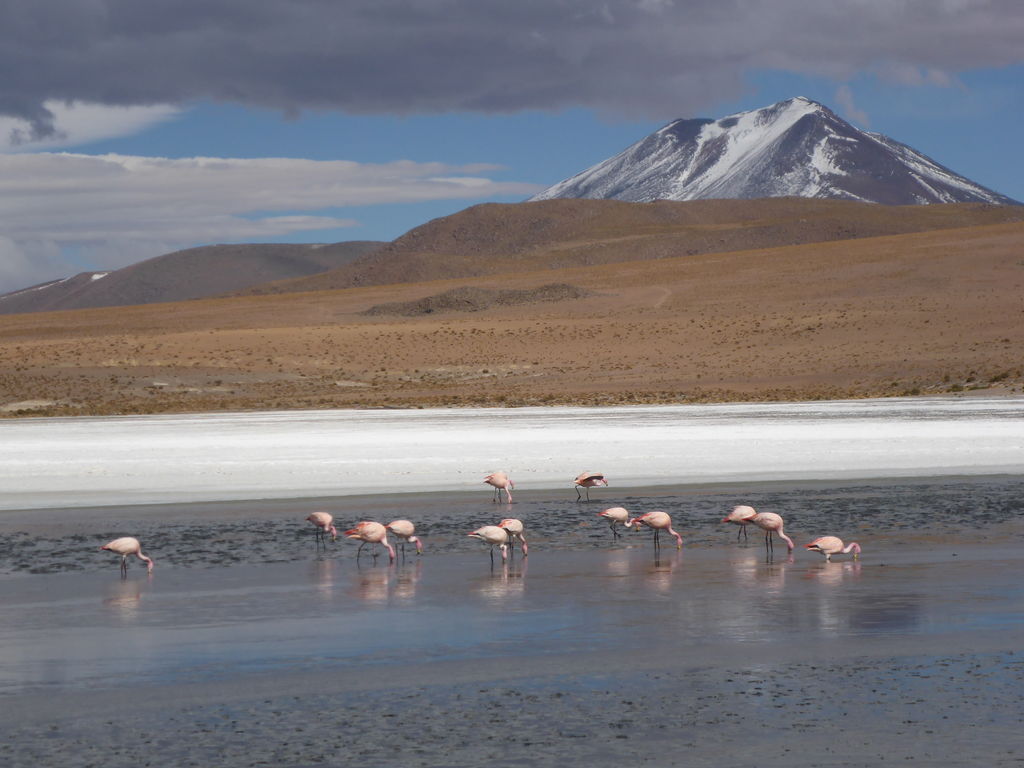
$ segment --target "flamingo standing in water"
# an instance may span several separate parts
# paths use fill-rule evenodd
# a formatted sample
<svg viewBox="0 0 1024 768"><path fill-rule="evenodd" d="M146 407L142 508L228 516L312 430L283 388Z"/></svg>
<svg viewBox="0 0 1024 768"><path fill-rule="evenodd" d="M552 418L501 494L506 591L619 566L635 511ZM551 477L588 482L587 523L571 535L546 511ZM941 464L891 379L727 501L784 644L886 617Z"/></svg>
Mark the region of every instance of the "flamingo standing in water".
<svg viewBox="0 0 1024 768"><path fill-rule="evenodd" d="M853 559L858 559L861 552L861 548L858 542L852 542L844 546L844 542L840 538L833 536L824 536L815 539L809 543L805 545L805 549L816 551L824 555L827 562L830 562L831 556L839 554L845 554L853 552Z"/></svg>
<svg viewBox="0 0 1024 768"><path fill-rule="evenodd" d="M415 534L415 528L413 523L408 520L401 519L390 522L385 526L388 530L403 540L402 543L402 552L404 558L405 546L406 541L416 545L417 555L422 555L422 542Z"/></svg>
<svg viewBox="0 0 1024 768"><path fill-rule="evenodd" d="M519 541L523 556L528 556L528 546L523 534L524 526L521 520L509 518L501 520L498 525L507 532L509 551L514 553L514 543L517 538Z"/></svg>
<svg viewBox="0 0 1024 768"><path fill-rule="evenodd" d="M319 511L312 513L304 519L316 526L315 536L318 544L325 541L327 532L331 534L332 541L335 541L337 537L337 530L333 523L333 516L326 512Z"/></svg>
<svg viewBox="0 0 1024 768"><path fill-rule="evenodd" d="M502 562L506 562L509 533L506 529L499 526L487 525L470 532L468 536L477 538L489 544L489 548L492 566L493 566L493 550L496 545L500 548L502 558Z"/></svg>
<svg viewBox="0 0 1024 768"><path fill-rule="evenodd" d="M737 537L737 543L742 533L745 542L748 538L747 533L747 526L751 517L757 514L753 507L741 505L733 508L731 512L720 521L723 523L731 523L738 526Z"/></svg>
<svg viewBox="0 0 1024 768"><path fill-rule="evenodd" d="M752 507L746 507L747 512L741 519L747 524L752 524L765 530L765 544L767 552L774 553L773 533L777 533L787 544L788 552L792 552L794 548L794 543L784 532L783 528L784 524L783 518L779 514L768 512L757 513Z"/></svg>
<svg viewBox="0 0 1024 768"><path fill-rule="evenodd" d="M665 512L656 510L637 517L631 518L626 524L627 528L636 525L644 525L654 530L654 542L656 550L660 548L660 542L659 538L661 530L667 530L676 540L676 549L682 549L682 538L680 534L672 529L672 524L671 517Z"/></svg>
<svg viewBox="0 0 1024 768"><path fill-rule="evenodd" d="M582 501L582 496L580 492L580 488L587 488L587 501L589 501L589 490L591 487L604 486L608 486L608 481L602 473L590 472L583 472L574 479L574 484L576 488L578 496L578 501Z"/></svg>
<svg viewBox="0 0 1024 768"><path fill-rule="evenodd" d="M361 543L357 551L357 562L363 546L368 543L380 543L389 551L389 562L393 562L395 558L395 551L387 539L387 527L380 523L372 521L360 521L355 527L344 532L345 537L358 539ZM375 560L378 552L374 551L373 556Z"/></svg>
<svg viewBox="0 0 1024 768"><path fill-rule="evenodd" d="M617 530L616 525L621 524L628 529L632 527L629 513L625 508L619 507L613 507L604 510L597 515L609 521L609 526L613 534L614 539L618 539L621 535Z"/></svg>
<svg viewBox="0 0 1024 768"><path fill-rule="evenodd" d="M509 489L514 489L514 484L507 474L499 471L491 474L484 478L483 482L494 487L494 493L493 502L499 501L500 492L503 488L506 494L508 503L512 503L512 497Z"/></svg>
<svg viewBox="0 0 1024 768"><path fill-rule="evenodd" d="M151 573L154 566L153 560L141 552L141 545L137 538L131 537L121 537L110 542L100 548L100 550L111 551L121 556L120 570L123 577L127 577L127 559L130 555L134 555L147 564L147 572Z"/></svg>

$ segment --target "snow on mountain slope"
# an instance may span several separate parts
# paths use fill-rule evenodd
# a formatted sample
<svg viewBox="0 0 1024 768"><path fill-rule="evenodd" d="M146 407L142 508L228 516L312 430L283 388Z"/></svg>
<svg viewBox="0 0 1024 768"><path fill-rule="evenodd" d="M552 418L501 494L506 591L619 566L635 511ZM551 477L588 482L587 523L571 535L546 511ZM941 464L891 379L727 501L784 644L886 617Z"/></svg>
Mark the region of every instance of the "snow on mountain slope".
<svg viewBox="0 0 1024 768"><path fill-rule="evenodd" d="M532 200L563 198L614 199L635 202L721 198L737 199L790 196L843 199L889 204L919 204L949 202L1017 203L949 170L910 147L881 135L860 131L822 105L799 96L767 107L718 119L677 120L616 155L536 195Z"/></svg>

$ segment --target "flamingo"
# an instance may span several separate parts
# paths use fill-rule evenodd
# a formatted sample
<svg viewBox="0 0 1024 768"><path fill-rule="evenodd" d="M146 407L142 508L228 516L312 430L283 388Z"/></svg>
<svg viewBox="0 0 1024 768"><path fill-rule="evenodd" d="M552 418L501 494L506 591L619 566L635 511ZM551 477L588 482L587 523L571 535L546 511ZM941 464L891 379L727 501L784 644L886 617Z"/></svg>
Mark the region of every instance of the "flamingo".
<svg viewBox="0 0 1024 768"><path fill-rule="evenodd" d="M852 542L844 546L844 542L840 538L833 536L824 536L815 539L809 543L805 545L805 549L816 551L824 555L827 562L830 562L831 556L838 554L846 554L852 551L854 560L858 559L861 552L861 548L858 542Z"/></svg>
<svg viewBox="0 0 1024 768"><path fill-rule="evenodd" d="M337 530L333 523L333 516L326 512L318 511L311 514L304 519L316 526L315 536L318 544L325 539L327 533L330 533L333 541L337 539Z"/></svg>
<svg viewBox="0 0 1024 768"><path fill-rule="evenodd" d="M509 532L500 526L486 525L466 535L477 538L490 545L490 552L492 567L493 565L493 550L496 545L500 548L503 563L506 561Z"/></svg>
<svg viewBox="0 0 1024 768"><path fill-rule="evenodd" d="M368 543L380 543L389 551L389 562L393 562L395 558L395 551L387 539L387 529L383 524L372 521L360 521L355 527L344 532L345 537L356 539L361 541L357 554L357 561L363 547ZM378 554L374 552L373 556L375 560Z"/></svg>
<svg viewBox="0 0 1024 768"><path fill-rule="evenodd" d="M728 515L721 520L722 523L732 523L738 526L737 535L737 543L742 533L745 542L747 540L747 526L749 522L748 518L756 514L756 510L752 507L744 505L734 507Z"/></svg>
<svg viewBox="0 0 1024 768"><path fill-rule="evenodd" d="M671 518L666 512L656 510L637 517L631 518L626 524L627 527L642 524L654 530L654 541L656 549L660 548L660 543L659 536L662 529L667 530L676 540L676 549L682 549L682 536L671 528L672 523Z"/></svg>
<svg viewBox="0 0 1024 768"><path fill-rule="evenodd" d="M609 521L609 526L615 539L619 538L621 535L616 528L616 524L621 524L627 528L631 528L632 524L629 519L630 517L629 513L625 508L619 507L613 507L604 510L597 515L604 518Z"/></svg>
<svg viewBox="0 0 1024 768"><path fill-rule="evenodd" d="M130 555L134 555L147 564L147 572L151 573L154 566L153 560L141 552L141 545L137 538L131 537L122 537L114 540L101 547L100 550L111 551L121 556L120 570L123 577L127 577L127 559Z"/></svg>
<svg viewBox="0 0 1024 768"><path fill-rule="evenodd" d="M602 473L588 472L583 472L574 479L574 484L576 488L578 496L578 501L582 501L582 496L580 492L580 488L587 488L587 501L589 501L589 487L608 486L608 481Z"/></svg>
<svg viewBox="0 0 1024 768"><path fill-rule="evenodd" d="M518 539L524 557L528 556L528 548L527 543L523 535L524 527L522 520L511 518L501 520L498 525L507 532L508 543L510 552L514 552L514 541Z"/></svg>
<svg viewBox="0 0 1024 768"><path fill-rule="evenodd" d="M792 552L794 548L794 543L784 532L783 528L784 524L783 518L779 514L768 512L757 513L752 507L746 507L746 511L740 519L746 524L753 524L765 531L765 545L767 551L774 552L773 535L776 531L787 544L788 552ZM733 513L742 508L738 507L732 511Z"/></svg>
<svg viewBox="0 0 1024 768"><path fill-rule="evenodd" d="M484 478L483 482L495 488L493 501L497 502L500 495L500 490L504 489L506 494L508 503L512 503L512 497L509 489L514 489L514 484L507 474L499 471L491 474Z"/></svg>
<svg viewBox="0 0 1024 768"><path fill-rule="evenodd" d="M390 522L386 526L387 529L398 537L402 539L402 552L404 558L405 544L407 542L415 544L418 556L422 554L422 542L415 534L415 528L413 523L408 520L401 519Z"/></svg>

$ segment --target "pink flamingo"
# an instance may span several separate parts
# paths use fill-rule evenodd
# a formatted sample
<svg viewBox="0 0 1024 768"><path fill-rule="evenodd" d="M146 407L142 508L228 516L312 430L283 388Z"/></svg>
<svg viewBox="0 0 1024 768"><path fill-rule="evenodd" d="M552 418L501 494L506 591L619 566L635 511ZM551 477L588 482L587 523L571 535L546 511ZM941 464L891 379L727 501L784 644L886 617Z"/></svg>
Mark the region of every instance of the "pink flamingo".
<svg viewBox="0 0 1024 768"><path fill-rule="evenodd" d="M528 546L523 534L524 526L521 520L509 518L501 520L498 525L507 532L508 542L510 553L514 551L514 541L518 539L524 557L528 556Z"/></svg>
<svg viewBox="0 0 1024 768"><path fill-rule="evenodd" d="M493 550L496 545L500 548L503 563L506 561L509 532L500 526L486 525L467 534L468 536L477 538L489 544L489 548L492 567L493 565Z"/></svg>
<svg viewBox="0 0 1024 768"><path fill-rule="evenodd" d="M587 501L589 501L589 490L591 487L604 486L608 486L608 481L602 473L588 472L583 472L574 479L574 484L576 488L578 496L578 501L582 501L582 496L580 492L580 488L587 488Z"/></svg>
<svg viewBox="0 0 1024 768"><path fill-rule="evenodd" d="M672 524L671 517L665 512L656 510L637 517L632 518L626 523L627 527L642 524L654 530L654 543L656 549L660 548L660 544L659 535L661 530L667 530L676 540L676 549L682 549L682 538L680 534L672 529Z"/></svg>
<svg viewBox="0 0 1024 768"><path fill-rule="evenodd" d="M507 503L512 503L512 497L509 489L514 489L514 484L507 474L499 471L491 474L484 478L483 482L495 488L493 501L497 502L499 498L501 489L504 489L507 497Z"/></svg>
<svg viewBox="0 0 1024 768"><path fill-rule="evenodd" d="M355 527L344 532L345 537L356 539L361 541L357 554L357 562L363 546L368 543L380 543L389 551L389 562L393 562L395 558L395 551L387 539L387 529L383 524L372 521L360 521ZM374 560L377 556L376 550L373 554Z"/></svg>
<svg viewBox="0 0 1024 768"><path fill-rule="evenodd" d="M619 507L613 507L596 514L601 517L609 521L609 526L615 539L619 538L621 535L617 530L616 525L621 524L627 528L631 528L632 524L629 519L629 513L625 508Z"/></svg>
<svg viewBox="0 0 1024 768"><path fill-rule="evenodd" d="M401 519L390 522L385 526L388 530L403 540L402 543L402 552L404 558L405 544L407 542L415 544L418 556L422 554L422 542L415 534L415 528L413 523L408 520Z"/></svg>
<svg viewBox="0 0 1024 768"><path fill-rule="evenodd" d="M316 527L315 535L318 544L323 541L325 543L326 534L330 532L333 542L337 537L337 530L333 523L333 516L326 512L318 511L310 514L305 519Z"/></svg>
<svg viewBox="0 0 1024 768"><path fill-rule="evenodd" d="M833 536L824 536L815 539L809 543L805 545L805 549L816 551L824 555L827 562L830 562L831 556L839 554L846 554L852 551L854 560L858 559L861 552L861 548L858 542L852 542L844 546L844 542L840 538Z"/></svg>
<svg viewBox="0 0 1024 768"><path fill-rule="evenodd" d="M100 550L111 551L121 556L120 570L123 577L127 577L127 559L130 555L134 555L147 564L147 572L151 573L154 566L153 560L142 553L140 541L133 537L121 537L110 542L100 548Z"/></svg>
<svg viewBox="0 0 1024 768"><path fill-rule="evenodd" d="M788 552L792 552L794 548L794 543L784 532L783 528L784 524L783 518L777 514L769 512L758 513L751 507L746 507L747 512L741 517L742 523L751 524L765 530L765 543L767 552L774 552L773 534L777 532L787 545Z"/></svg>
<svg viewBox="0 0 1024 768"><path fill-rule="evenodd" d="M742 533L745 542L747 539L747 527L750 518L757 514L753 507L743 505L734 507L732 511L720 521L723 523L731 523L738 526L737 537L737 543Z"/></svg>

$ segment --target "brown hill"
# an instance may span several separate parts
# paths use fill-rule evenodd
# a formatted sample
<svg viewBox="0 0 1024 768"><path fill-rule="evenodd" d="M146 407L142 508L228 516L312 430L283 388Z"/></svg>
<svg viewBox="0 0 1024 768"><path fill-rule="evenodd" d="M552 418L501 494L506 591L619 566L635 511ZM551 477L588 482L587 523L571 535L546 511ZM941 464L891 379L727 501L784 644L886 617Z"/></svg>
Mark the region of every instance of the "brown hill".
<svg viewBox="0 0 1024 768"><path fill-rule="evenodd" d="M488 204L475 206L417 227L383 248L327 273L260 286L258 292L310 291L499 274L527 270L550 269L834 241L1024 220L1024 209L1016 206L965 204L919 206L883 206L845 201L796 198L768 198L755 200L660 201L648 203L571 199L509 204Z"/></svg>
<svg viewBox="0 0 1024 768"><path fill-rule="evenodd" d="M238 291L266 282L320 273L347 263L380 247L383 242L353 241L326 245L300 244L250 244L214 245L178 251L146 260L115 271L87 273L0 296L0 314L4 314L168 302L210 297Z"/></svg>
<svg viewBox="0 0 1024 768"><path fill-rule="evenodd" d="M1006 223L910 234L499 275L425 283L0 317L0 409L10 414L82 414L366 406L669 402L825 398L927 393L1021 391L1024 386L1024 304L1024 223ZM467 286L488 292L536 290L555 281L589 292L579 298L507 306L497 303L471 313L438 311L414 316L366 316L363 311L386 302L413 302Z"/></svg>

